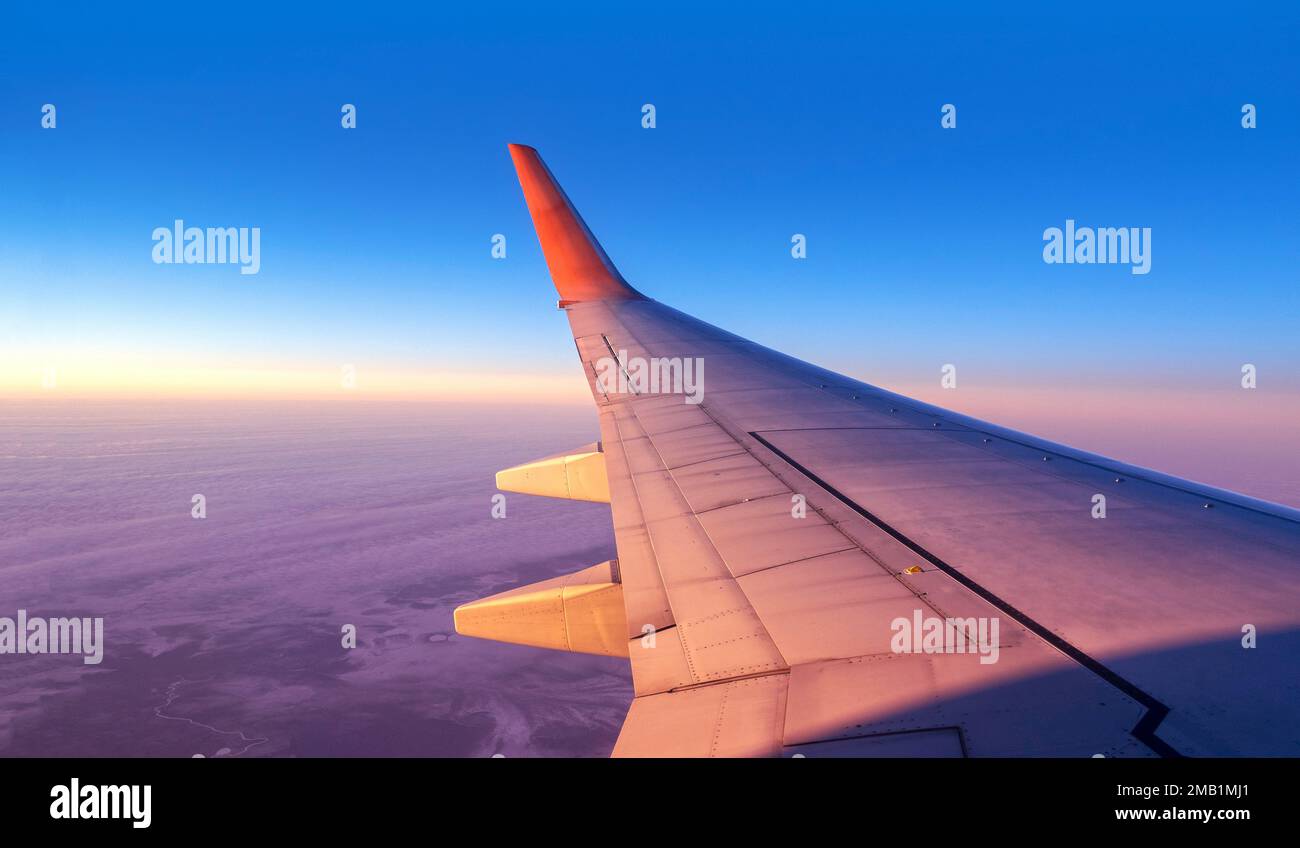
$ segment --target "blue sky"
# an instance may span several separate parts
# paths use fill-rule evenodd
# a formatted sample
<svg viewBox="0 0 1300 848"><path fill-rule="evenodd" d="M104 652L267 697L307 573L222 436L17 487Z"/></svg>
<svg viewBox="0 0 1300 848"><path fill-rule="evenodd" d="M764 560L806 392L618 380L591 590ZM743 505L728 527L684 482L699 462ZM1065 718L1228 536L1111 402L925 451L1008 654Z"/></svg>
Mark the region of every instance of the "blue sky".
<svg viewBox="0 0 1300 848"><path fill-rule="evenodd" d="M400 368L573 375L576 360L504 146L512 140L537 146L624 275L645 293L714 323L826 366L889 386L929 378L946 361L985 381L1054 381L1234 383L1240 363L1253 362L1276 384L1299 389L1296 279L1299 265L1300 14L1294 6L1239 4L1222 13L1177 6L1088 5L1067 13L1033 3L982 16L953 3L887 11L763 4L723 11L659 4L635 11L597 4L550 14L536 4L453 10L415 5L278 9L272 5L166 6L138 11L29 7L8 13L0 59L0 227L0 351L91 357L116 350L168 362L189 357L249 365L358 363ZM179 217L196 226L261 226L262 273L243 277L233 267L153 265L150 233ZM1072 217L1082 225L1152 227L1152 273L1142 278L1122 266L1048 266L1041 261L1042 231ZM790 234L808 235L808 260L790 259ZM340 104L357 104L358 129L340 129ZM941 104L958 106L958 128L939 129ZM40 106L58 106L58 129L40 129ZM1258 106L1258 129L1240 128L1242 103ZM492 234L508 236L508 259L490 259ZM656 104L657 128L641 128L641 104Z"/></svg>

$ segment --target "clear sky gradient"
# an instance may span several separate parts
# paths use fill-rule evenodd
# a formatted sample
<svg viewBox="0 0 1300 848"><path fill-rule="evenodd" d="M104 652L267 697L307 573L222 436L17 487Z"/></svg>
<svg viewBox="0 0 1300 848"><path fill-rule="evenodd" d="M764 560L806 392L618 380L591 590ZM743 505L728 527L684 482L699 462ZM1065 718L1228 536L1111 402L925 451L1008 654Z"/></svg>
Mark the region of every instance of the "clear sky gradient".
<svg viewBox="0 0 1300 848"><path fill-rule="evenodd" d="M1257 364L1261 388L1297 390L1300 223L1300 13L1294 5L1236 5L1221 13L1180 5L1089 4L1064 10L1038 3L979 17L962 4L913 4L903 11L781 4L710 11L700 4L592 5L555 13L538 4L491 4L480 9L372 4L284 10L273 4L9 10L0 40L0 393L39 392L43 369L53 367L66 391L269 394L336 391L340 365L356 366L358 390L426 396L582 397L586 390L504 145L512 140L537 146L626 278L653 297L773 347L891 389L936 385L942 364L956 363L963 386L1234 390L1242 363ZM1152 273L1134 277L1125 266L1050 266L1041 260L1043 230L1073 217L1080 225L1152 227ZM260 226L261 273L242 277L235 266L154 265L150 232L179 218L194 226ZM357 104L358 128L339 127L341 104ZM807 235L808 259L790 258L791 234ZM1258 106L1258 129L1240 127L1242 103ZM939 128L943 103L958 106L957 129ZM39 127L43 103L57 105L58 129ZM507 259L490 258L492 234L507 236ZM642 104L657 106L657 128L641 128Z"/></svg>

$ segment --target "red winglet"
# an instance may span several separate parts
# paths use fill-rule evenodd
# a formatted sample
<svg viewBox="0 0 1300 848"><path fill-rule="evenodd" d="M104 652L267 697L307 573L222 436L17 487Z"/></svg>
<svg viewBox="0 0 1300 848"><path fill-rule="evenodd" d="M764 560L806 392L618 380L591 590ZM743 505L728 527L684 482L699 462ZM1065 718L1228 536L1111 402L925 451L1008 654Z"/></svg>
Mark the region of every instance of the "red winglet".
<svg viewBox="0 0 1300 848"><path fill-rule="evenodd" d="M562 306L573 302L608 299L640 299L644 297L626 282L610 260L534 148L510 143L509 148L537 234Z"/></svg>

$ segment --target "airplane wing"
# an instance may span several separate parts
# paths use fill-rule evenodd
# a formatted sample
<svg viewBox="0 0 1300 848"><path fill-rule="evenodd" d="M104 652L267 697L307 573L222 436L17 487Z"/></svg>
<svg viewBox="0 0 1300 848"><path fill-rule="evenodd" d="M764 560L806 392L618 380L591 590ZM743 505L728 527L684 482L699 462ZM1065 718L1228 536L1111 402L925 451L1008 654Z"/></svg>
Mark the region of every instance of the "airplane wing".
<svg viewBox="0 0 1300 848"><path fill-rule="evenodd" d="M1300 512L1107 459L927 405L804 363L685 315L637 292L616 270L535 150L511 144L510 152L599 413L601 443L500 472L500 489L610 502L619 558L569 576L465 605L456 611L457 629L470 635L630 658L635 697L613 753L617 756L1140 756L1300 754Z"/></svg>

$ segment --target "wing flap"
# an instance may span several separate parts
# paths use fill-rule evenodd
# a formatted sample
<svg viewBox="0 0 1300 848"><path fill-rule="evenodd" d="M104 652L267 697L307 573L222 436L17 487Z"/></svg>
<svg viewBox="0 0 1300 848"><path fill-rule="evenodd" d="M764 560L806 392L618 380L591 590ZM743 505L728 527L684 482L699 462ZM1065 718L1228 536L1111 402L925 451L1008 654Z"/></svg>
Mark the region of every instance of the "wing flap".
<svg viewBox="0 0 1300 848"><path fill-rule="evenodd" d="M1144 706L1112 690L1102 680L1040 642L1005 652L1016 655L1014 661L983 665L971 654L889 653L797 665L791 670L784 745L797 746L876 735L946 728L958 728L969 756L1050 756L1084 758L1095 756L1153 756L1153 752L1135 739L1130 732L1146 711Z"/></svg>
<svg viewBox="0 0 1300 848"><path fill-rule="evenodd" d="M774 674L755 678L736 680L674 692L639 697L634 700L613 752L614 757L654 757L667 758L690 757L769 757L778 755L781 751L788 675Z"/></svg>

